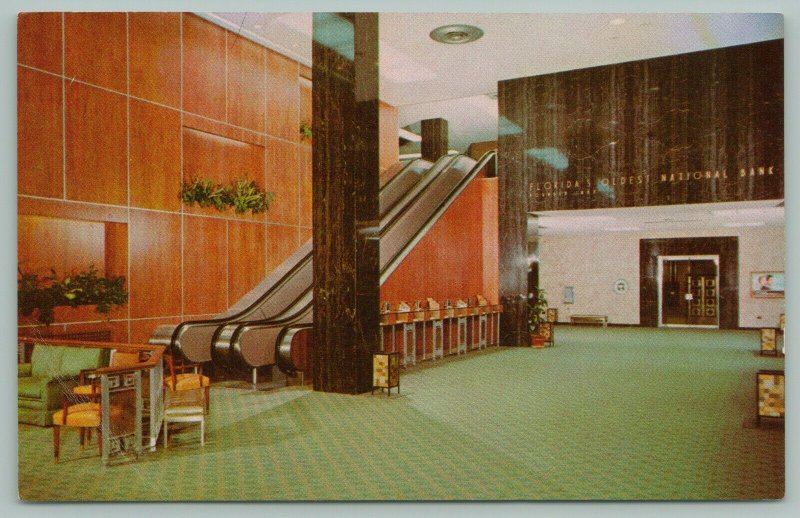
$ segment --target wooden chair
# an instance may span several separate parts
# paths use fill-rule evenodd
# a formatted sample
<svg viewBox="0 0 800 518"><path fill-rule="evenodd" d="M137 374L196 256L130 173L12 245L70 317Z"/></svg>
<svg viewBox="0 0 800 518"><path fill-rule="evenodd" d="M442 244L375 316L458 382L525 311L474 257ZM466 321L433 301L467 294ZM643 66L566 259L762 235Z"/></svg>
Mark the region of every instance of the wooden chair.
<svg viewBox="0 0 800 518"><path fill-rule="evenodd" d="M102 432L101 428L102 418L101 411L99 379L89 385L90 392L81 396L87 397L90 401L70 404L69 399L75 398L64 397L62 408L53 414L54 462L59 463L60 447L60 432L62 426L80 428L80 446L82 451L86 443L91 441L91 433L92 429L97 429L98 446L99 452L102 457ZM112 419L119 417L122 411L120 407L111 404L110 411Z"/></svg>
<svg viewBox="0 0 800 518"><path fill-rule="evenodd" d="M199 389L203 389L204 395L204 406L206 413L210 410L210 379L202 374L202 365L198 364L184 364L183 362L177 361L170 355L165 355L169 376L164 379L166 388L174 392L178 392Z"/></svg>
<svg viewBox="0 0 800 518"><path fill-rule="evenodd" d="M164 448L168 447L169 423L180 423L195 422L200 424L200 434L201 446L204 446L205 428L205 416L209 410L209 395L210 379L202 374L202 366L194 364L177 364L172 356L165 356L169 374L164 380L165 388L165 400L163 425L164 433ZM187 370L191 372L183 372Z"/></svg>
<svg viewBox="0 0 800 518"><path fill-rule="evenodd" d="M133 365L140 363L140 354L138 351L134 352L124 352L113 349L111 353L109 364L110 367L123 367ZM93 394L94 386L92 380L94 377L94 369L80 371L79 385L73 388L73 394L79 396L88 397Z"/></svg>

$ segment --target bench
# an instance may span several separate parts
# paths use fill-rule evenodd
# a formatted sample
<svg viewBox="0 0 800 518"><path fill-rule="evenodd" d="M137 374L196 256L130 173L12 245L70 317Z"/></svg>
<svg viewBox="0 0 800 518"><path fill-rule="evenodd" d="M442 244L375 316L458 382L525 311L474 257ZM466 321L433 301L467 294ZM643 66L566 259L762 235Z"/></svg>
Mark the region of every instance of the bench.
<svg viewBox="0 0 800 518"><path fill-rule="evenodd" d="M598 324L607 327L608 321L608 317L604 315L570 315L570 324Z"/></svg>

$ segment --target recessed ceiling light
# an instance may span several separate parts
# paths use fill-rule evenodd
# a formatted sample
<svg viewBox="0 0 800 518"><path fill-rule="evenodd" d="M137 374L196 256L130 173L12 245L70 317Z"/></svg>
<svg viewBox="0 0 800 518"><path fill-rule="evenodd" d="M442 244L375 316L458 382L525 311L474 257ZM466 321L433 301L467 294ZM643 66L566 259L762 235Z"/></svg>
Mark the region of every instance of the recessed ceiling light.
<svg viewBox="0 0 800 518"><path fill-rule="evenodd" d="M623 24L626 23L626 19L624 18L614 18L608 23L613 26L618 26Z"/></svg>
<svg viewBox="0 0 800 518"><path fill-rule="evenodd" d="M482 30L476 26L461 24L452 24L439 27L430 32L430 37L437 42L449 44L462 44L472 42L481 38L484 34Z"/></svg>
<svg viewBox="0 0 800 518"><path fill-rule="evenodd" d="M263 26L260 24L256 24L252 26L254 27L253 28L257 30L260 30Z"/></svg>

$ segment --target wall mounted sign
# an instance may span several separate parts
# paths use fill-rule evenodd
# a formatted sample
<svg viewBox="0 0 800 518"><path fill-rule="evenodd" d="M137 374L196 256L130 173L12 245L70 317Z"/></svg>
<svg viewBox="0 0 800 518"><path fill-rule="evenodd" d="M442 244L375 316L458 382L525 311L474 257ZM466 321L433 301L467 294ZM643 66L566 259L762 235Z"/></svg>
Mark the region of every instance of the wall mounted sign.
<svg viewBox="0 0 800 518"><path fill-rule="evenodd" d="M615 293L622 294L627 292L628 290L628 282L624 279L619 279L614 282L613 287Z"/></svg>
<svg viewBox="0 0 800 518"><path fill-rule="evenodd" d="M574 286L565 286L564 289L564 304L575 304L575 291Z"/></svg>

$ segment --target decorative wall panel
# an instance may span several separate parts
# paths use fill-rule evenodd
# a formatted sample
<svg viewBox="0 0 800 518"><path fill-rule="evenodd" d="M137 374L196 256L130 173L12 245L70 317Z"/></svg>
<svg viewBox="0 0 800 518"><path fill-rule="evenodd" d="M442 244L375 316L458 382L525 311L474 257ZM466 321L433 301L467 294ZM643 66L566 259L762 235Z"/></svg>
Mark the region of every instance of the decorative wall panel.
<svg viewBox="0 0 800 518"><path fill-rule="evenodd" d="M126 68L127 58L127 18L126 13L114 12L93 12L73 13L67 12L64 17L65 53L65 74L69 77L127 94L127 72Z"/></svg>
<svg viewBox="0 0 800 518"><path fill-rule="evenodd" d="M525 171L530 211L641 206L770 199L783 198L783 39L759 43L517 79L500 82L500 154L512 153ZM511 135L522 139L522 146L512 150L507 144Z"/></svg>
<svg viewBox="0 0 800 518"><path fill-rule="evenodd" d="M17 79L19 101L17 154L18 166L18 189L20 193L38 196L59 198L63 196L63 154L62 79L37 71L22 67L17 67Z"/></svg>
<svg viewBox="0 0 800 518"><path fill-rule="evenodd" d="M101 203L124 205L128 204L128 166L127 162L128 120L127 97L77 82L66 87L66 195L68 199Z"/></svg>
<svg viewBox="0 0 800 518"><path fill-rule="evenodd" d="M138 12L129 14L130 92L134 96L178 108L181 102L181 13L154 13Z"/></svg>
<svg viewBox="0 0 800 518"><path fill-rule="evenodd" d="M18 63L55 73L62 73L62 13L56 12L19 13L17 28L18 37L17 54Z"/></svg>

